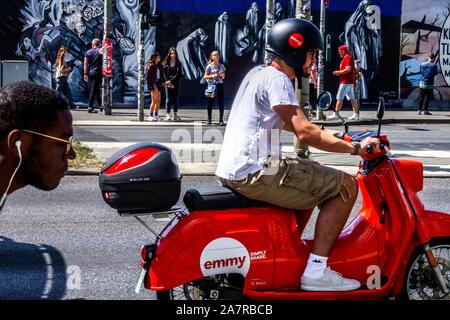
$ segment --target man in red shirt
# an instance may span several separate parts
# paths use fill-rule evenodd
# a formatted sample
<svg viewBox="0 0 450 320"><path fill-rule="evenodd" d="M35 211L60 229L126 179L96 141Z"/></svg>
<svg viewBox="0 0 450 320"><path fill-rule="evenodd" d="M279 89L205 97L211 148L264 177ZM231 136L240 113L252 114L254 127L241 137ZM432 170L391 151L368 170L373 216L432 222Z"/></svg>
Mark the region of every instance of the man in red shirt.
<svg viewBox="0 0 450 320"><path fill-rule="evenodd" d="M347 46L343 45L338 48L339 55L342 59L340 66L340 70L336 71L333 71L333 75L339 76L340 83L337 95L336 110L332 115L327 117L328 120L334 120L338 119L337 113L341 110L343 103L344 97L350 100L352 107L353 111L353 115L348 118L350 120L359 120L359 112L355 98L354 92L355 74L354 62L348 50Z"/></svg>

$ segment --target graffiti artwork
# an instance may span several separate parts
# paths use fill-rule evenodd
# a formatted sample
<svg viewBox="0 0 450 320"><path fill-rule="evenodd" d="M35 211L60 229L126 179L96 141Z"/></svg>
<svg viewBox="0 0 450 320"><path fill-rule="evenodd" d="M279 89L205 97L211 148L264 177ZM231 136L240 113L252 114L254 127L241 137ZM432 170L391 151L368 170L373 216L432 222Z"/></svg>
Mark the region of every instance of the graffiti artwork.
<svg viewBox="0 0 450 320"><path fill-rule="evenodd" d="M445 44L450 42L446 37L446 30L445 25L450 26L448 17L450 16L450 2L442 0L407 1L403 0L403 5L401 47L400 79L401 89L401 97L409 101L415 101L419 98L420 64L426 61L429 54L434 53L437 57L436 62L440 68L434 82L433 95L433 100L441 101L450 99L450 93L449 82L446 82L442 70L448 70L443 58L446 57Z"/></svg>
<svg viewBox="0 0 450 320"><path fill-rule="evenodd" d="M449 73L446 63L450 63L450 57L444 54L444 50L449 50L445 22L450 13L450 2L446 0L343 0L329 2L326 14L326 34L330 37L331 59L324 66L325 90L336 92L338 84L331 72L338 67L340 60L336 52L339 45L346 44L355 60L359 60L361 68L360 89L362 99L375 101L380 94L390 93L391 97L415 101L418 97L419 67L429 53L435 53L443 71ZM227 69L227 79L224 86L225 102L232 100L240 82L246 73L257 64L264 63L264 54L266 30L266 0L233 0L213 2L204 0L176 1L162 0L150 0L150 13L159 12L164 20L156 26L145 31L145 62L157 50L164 59L170 47L176 47L182 65L183 77L180 87L180 97L200 104L204 85L203 75L211 51L218 50ZM75 102L87 102L87 85L83 80L83 60L93 38L103 39L103 0L11 0L3 5L0 23L0 35L6 39L0 45L0 59L25 59L29 61L29 77L32 81L55 88L55 60L58 49L63 46L68 48L67 62L74 67L68 79ZM137 99L138 75L137 57L138 39L137 21L139 0L113 0L112 60L113 101L135 103ZM297 0L280 0L274 2L274 14L269 24L295 15ZM445 100L450 97L450 89L441 71L435 81L434 99ZM310 11L314 23L319 27L319 11L322 0L303 1L300 11Z"/></svg>
<svg viewBox="0 0 450 320"><path fill-rule="evenodd" d="M369 99L368 86L374 75L380 71L379 62L383 52L383 47L381 35L380 12L380 7L373 5L371 0L362 0L358 7L349 18L345 24L345 30L340 37L342 43L346 44L350 51L353 58L360 61L361 69L361 76L360 87L362 99Z"/></svg>
<svg viewBox="0 0 450 320"><path fill-rule="evenodd" d="M69 77L69 81L74 98L80 100L84 100L86 96L86 84L83 80L83 63L84 56L93 38L103 38L103 1L99 0L24 0L24 8L20 10L23 26L17 47L16 54L28 60L30 64L30 80L50 87L54 87L55 62L57 50L62 46L68 48L68 54L66 59L74 68ZM113 48L119 48L113 52L113 97L135 99L137 89L137 60L135 56L137 37L135 22L138 16L138 0L115 0L113 8ZM145 48L147 60L154 49L154 30L150 29L145 36ZM151 3L151 10L155 10L155 0Z"/></svg>

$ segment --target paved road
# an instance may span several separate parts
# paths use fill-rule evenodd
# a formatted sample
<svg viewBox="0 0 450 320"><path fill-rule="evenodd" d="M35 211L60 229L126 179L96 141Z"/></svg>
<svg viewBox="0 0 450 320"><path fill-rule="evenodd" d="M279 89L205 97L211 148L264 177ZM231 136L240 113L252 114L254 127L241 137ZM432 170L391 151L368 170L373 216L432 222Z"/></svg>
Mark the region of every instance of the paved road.
<svg viewBox="0 0 450 320"><path fill-rule="evenodd" d="M75 137L86 145L93 148L97 156L102 159L107 159L115 152L127 146L137 142L150 141L164 144L173 150L182 169L202 166L202 172L213 173L218 159L225 128L216 126L200 126L172 127L168 126L152 127L84 126L75 126ZM391 151L398 157L405 157L423 162L426 175L431 176L450 176L450 124L398 124L382 126L382 133L387 135L391 143ZM311 147L314 159L328 165L339 167L346 171L355 172L361 158L343 154L336 154L326 153ZM293 133L283 132L281 139L283 146L283 151L287 154L293 150ZM353 130L368 128L374 130L378 128L374 126L355 126L349 128ZM189 166L193 162L198 166Z"/></svg>
<svg viewBox="0 0 450 320"><path fill-rule="evenodd" d="M30 187L19 190L10 196L0 216L0 299L155 299L154 293L144 289L139 296L134 293L134 287L140 271L140 245L153 241L154 237L141 225L132 218L118 216L115 211L106 205L100 197L97 176L71 177L63 178L61 185L53 192L43 192ZM450 191L450 179L425 179L424 189L419 195L427 208L442 211L450 212L450 203L447 198ZM183 177L182 187L183 191L197 186L215 184L215 178L209 176L193 177ZM313 238L313 225L317 212L312 217L303 235L306 238ZM159 232L165 223L156 222L149 218L145 220ZM351 216L352 219L360 205L359 199Z"/></svg>

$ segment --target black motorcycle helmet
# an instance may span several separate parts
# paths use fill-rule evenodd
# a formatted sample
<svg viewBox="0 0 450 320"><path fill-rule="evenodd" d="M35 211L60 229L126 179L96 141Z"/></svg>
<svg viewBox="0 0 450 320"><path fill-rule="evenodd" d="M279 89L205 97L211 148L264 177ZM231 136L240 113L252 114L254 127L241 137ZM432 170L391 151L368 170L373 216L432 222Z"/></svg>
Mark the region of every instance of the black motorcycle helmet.
<svg viewBox="0 0 450 320"><path fill-rule="evenodd" d="M275 55L282 59L286 64L295 69L296 78L300 78L303 74L303 66L306 60L306 55L309 50L318 50L323 48L323 40L319 30L314 24L307 20L294 18L290 18L277 22L268 32L266 51Z"/></svg>

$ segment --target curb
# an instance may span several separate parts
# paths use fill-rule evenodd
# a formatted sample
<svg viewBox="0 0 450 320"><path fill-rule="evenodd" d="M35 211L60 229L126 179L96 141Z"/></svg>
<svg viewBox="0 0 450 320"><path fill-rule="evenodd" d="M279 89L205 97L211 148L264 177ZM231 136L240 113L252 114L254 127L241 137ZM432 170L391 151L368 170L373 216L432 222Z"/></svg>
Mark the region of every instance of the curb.
<svg viewBox="0 0 450 320"><path fill-rule="evenodd" d="M199 120L187 122L166 122L130 121L124 120L120 121L96 120L80 120L76 121L73 121L73 126L129 126L127 127L152 126L183 127L199 125L207 127L217 127L217 125L207 125L205 120ZM382 120L382 124L450 124L450 119L443 119L441 118L437 119L429 118L427 119L386 119ZM347 121L347 124L352 125L377 125L379 120L371 119L369 120L351 120ZM330 121L325 121L313 120L312 123L317 125L336 126L343 126L342 122L334 120Z"/></svg>
<svg viewBox="0 0 450 320"><path fill-rule="evenodd" d="M100 172L100 169L88 168L83 169L70 169L66 172L66 176L98 176ZM179 170L182 176L215 176L215 171L201 170L201 166L196 165L196 169ZM450 174L435 174L432 172L424 171L424 178L438 178L442 179L446 178L450 178ZM329 166L334 168L345 172L352 175L352 176L356 177L357 167L347 167L343 168L339 166Z"/></svg>

